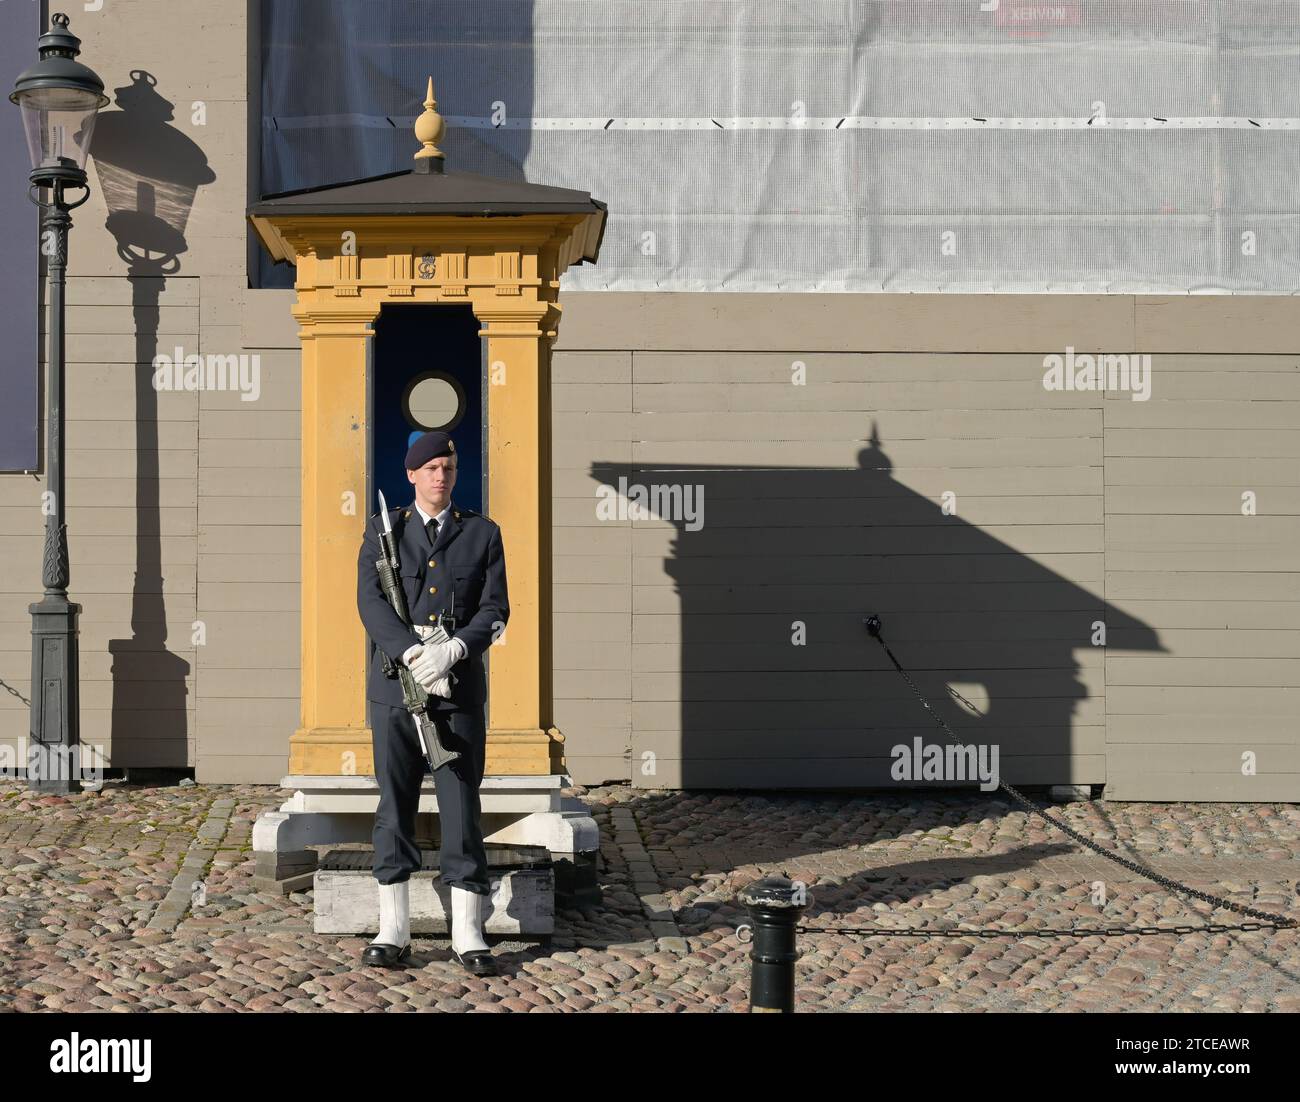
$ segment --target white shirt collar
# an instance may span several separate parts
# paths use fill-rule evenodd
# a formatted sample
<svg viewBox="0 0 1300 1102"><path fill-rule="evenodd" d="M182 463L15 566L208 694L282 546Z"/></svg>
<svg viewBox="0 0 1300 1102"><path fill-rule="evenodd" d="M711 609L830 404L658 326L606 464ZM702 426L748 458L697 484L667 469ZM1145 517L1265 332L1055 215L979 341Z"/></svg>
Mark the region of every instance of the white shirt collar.
<svg viewBox="0 0 1300 1102"><path fill-rule="evenodd" d="M448 504L436 517L439 531L443 529L452 506L450 500ZM431 518L419 505L416 500L415 507L424 525L427 527L428 522Z"/></svg>

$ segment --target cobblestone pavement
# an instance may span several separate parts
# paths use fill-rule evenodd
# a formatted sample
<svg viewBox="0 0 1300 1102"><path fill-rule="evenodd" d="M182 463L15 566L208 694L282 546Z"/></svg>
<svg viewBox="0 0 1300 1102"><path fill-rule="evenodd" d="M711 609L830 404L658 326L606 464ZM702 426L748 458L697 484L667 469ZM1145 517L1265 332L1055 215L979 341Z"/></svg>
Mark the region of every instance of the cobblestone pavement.
<svg viewBox="0 0 1300 1102"><path fill-rule="evenodd" d="M748 950L735 931L747 916L733 900L740 887L776 870L810 885L807 926L971 925L1010 928L1240 921L1242 916L1185 900L1073 845L1037 818L984 795L678 793L616 785L568 791L587 800L601 828L601 909L558 912L551 942L493 942L503 975L472 978L451 961L446 938L416 938L417 964L401 972L359 967L359 953L370 938L315 935L310 891L285 896L252 890L251 829L257 815L287 799L287 791L259 785L142 785L107 781L102 792L38 798L19 783L0 782L0 1010L139 1010L452 1011L726 1011L747 1009ZM802 933L797 978L800 1010L1300 1011L1300 936L1288 930L1242 934L1070 939L860 938L828 933ZM1291 805L1117 804L1098 802L1056 808L1075 829L1196 887L1268 910L1296 913L1300 865L1300 808Z"/></svg>

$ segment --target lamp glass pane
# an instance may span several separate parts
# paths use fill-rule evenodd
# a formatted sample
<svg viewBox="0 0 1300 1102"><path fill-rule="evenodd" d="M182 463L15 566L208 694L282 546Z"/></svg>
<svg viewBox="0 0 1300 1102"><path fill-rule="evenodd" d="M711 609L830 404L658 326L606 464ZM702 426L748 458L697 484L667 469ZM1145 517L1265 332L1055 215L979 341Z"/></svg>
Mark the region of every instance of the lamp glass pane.
<svg viewBox="0 0 1300 1102"><path fill-rule="evenodd" d="M68 89L36 89L23 95L20 101L29 152L33 167L56 164L60 158L68 158L84 170L96 117L98 101L94 94Z"/></svg>

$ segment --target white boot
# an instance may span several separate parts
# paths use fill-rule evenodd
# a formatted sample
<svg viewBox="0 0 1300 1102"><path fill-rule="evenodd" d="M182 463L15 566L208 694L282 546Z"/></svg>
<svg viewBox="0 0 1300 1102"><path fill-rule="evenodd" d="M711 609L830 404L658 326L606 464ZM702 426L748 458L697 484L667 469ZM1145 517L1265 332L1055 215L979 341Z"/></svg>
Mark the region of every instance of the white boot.
<svg viewBox="0 0 1300 1102"><path fill-rule="evenodd" d="M459 955L468 952L488 950L489 948L483 937L482 902L484 897L453 884L450 889L452 908L452 928L451 945L454 952Z"/></svg>
<svg viewBox="0 0 1300 1102"><path fill-rule="evenodd" d="M387 968L397 968L408 967L413 955L410 940L409 895L409 880L391 884L378 883L380 926L378 936L362 951L362 964Z"/></svg>
<svg viewBox="0 0 1300 1102"><path fill-rule="evenodd" d="M377 936L371 944L381 943L391 945L400 949L410 943L409 880L392 884L378 883L380 920L380 928Z"/></svg>

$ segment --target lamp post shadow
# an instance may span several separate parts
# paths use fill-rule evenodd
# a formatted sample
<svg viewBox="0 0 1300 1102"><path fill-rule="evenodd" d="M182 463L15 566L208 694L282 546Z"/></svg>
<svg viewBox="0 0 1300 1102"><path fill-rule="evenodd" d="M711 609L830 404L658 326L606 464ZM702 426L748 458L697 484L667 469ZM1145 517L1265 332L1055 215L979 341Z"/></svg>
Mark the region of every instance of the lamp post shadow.
<svg viewBox="0 0 1300 1102"><path fill-rule="evenodd" d="M145 70L134 70L129 85L114 90L117 108L99 116L93 159L109 211L106 227L114 237L132 289L136 447L135 570L132 589L131 637L108 641L113 689L110 731L113 764L130 766L135 760L180 769L189 765L187 683L191 663L167 648L167 611L164 589L162 528L158 393L154 383L154 359L157 353L161 298L168 277L178 274L186 247L185 228L199 187L216 179L201 148L172 124L174 106L156 91L157 80Z"/></svg>

